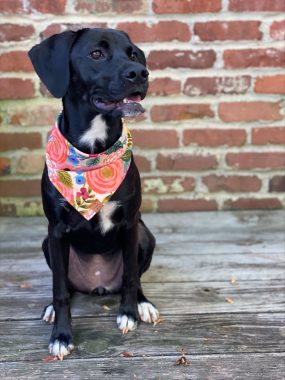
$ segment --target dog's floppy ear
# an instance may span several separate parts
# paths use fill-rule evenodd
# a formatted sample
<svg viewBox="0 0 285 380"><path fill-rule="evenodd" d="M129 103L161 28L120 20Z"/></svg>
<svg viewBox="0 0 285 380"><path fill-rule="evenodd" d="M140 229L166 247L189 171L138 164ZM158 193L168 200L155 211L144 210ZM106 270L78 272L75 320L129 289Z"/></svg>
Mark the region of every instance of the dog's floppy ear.
<svg viewBox="0 0 285 380"><path fill-rule="evenodd" d="M76 37L76 32L67 31L62 33L54 35L45 40L39 44L34 46L28 53L36 72L53 96L60 98L64 96L68 88L70 76L69 63L70 51L73 43Z"/></svg>

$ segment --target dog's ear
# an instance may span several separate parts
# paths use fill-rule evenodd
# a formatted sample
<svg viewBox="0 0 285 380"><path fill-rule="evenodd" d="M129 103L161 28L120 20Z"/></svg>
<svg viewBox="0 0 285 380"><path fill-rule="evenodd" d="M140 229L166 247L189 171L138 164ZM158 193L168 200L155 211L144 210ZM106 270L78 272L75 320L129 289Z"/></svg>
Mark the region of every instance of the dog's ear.
<svg viewBox="0 0 285 380"><path fill-rule="evenodd" d="M39 77L54 97L60 98L64 96L67 90L69 84L70 74L69 64L70 52L73 43L76 37L76 32L68 31L54 35L45 40L39 44L34 46L28 53L35 70Z"/></svg>

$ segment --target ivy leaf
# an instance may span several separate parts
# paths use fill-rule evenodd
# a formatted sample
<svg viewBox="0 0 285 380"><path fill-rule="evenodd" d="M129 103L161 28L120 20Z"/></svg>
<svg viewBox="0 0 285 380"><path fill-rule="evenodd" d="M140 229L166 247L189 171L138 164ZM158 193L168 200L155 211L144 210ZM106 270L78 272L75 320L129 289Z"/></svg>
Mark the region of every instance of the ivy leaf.
<svg viewBox="0 0 285 380"><path fill-rule="evenodd" d="M71 175L68 172L60 170L58 171L57 172L58 176L61 183L68 188L72 189L73 187L72 179Z"/></svg>

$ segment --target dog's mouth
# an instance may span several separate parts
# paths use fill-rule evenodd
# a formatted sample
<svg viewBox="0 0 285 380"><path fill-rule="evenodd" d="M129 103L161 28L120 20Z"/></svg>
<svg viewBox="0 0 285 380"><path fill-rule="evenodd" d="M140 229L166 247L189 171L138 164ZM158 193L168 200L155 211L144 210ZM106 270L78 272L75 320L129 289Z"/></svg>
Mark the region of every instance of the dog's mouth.
<svg viewBox="0 0 285 380"><path fill-rule="evenodd" d="M93 98L93 103L96 108L100 111L107 112L115 111L120 111L123 117L135 117L144 112L145 110L140 103L142 99L142 94L139 92L134 92L129 95L121 100L111 101L112 100L107 100L100 98Z"/></svg>

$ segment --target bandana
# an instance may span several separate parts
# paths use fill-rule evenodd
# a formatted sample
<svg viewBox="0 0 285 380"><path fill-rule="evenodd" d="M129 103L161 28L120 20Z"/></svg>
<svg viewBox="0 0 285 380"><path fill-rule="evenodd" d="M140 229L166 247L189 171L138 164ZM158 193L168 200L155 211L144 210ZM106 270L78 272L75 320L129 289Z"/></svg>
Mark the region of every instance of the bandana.
<svg viewBox="0 0 285 380"><path fill-rule="evenodd" d="M80 151L67 141L60 131L58 125L59 116L53 128L50 133L48 140L46 151L46 161L49 179L55 187L68 202L72 206L85 218L89 221L104 206L122 183L128 171L131 162L132 150L132 138L129 129L124 126L121 137L109 148L104 152L97 154L87 154Z"/></svg>

